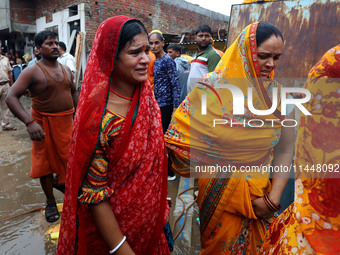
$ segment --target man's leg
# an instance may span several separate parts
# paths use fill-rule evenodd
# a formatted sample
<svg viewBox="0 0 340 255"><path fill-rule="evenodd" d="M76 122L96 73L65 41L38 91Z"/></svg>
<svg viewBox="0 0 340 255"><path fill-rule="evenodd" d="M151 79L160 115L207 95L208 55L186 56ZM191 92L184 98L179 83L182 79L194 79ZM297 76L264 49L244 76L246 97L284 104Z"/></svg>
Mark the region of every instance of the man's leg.
<svg viewBox="0 0 340 255"><path fill-rule="evenodd" d="M58 176L53 176L53 188L57 189L58 190L64 194L65 192L65 183L61 184L58 184Z"/></svg>
<svg viewBox="0 0 340 255"><path fill-rule="evenodd" d="M53 194L53 174L50 174L40 177L40 183L46 197L46 200L47 204L55 202L55 198Z"/></svg>
<svg viewBox="0 0 340 255"><path fill-rule="evenodd" d="M5 99L8 91L6 87L8 86L6 85L0 85L0 98L1 116L1 126L3 127L7 125L9 125L9 110L6 103L5 104Z"/></svg>
<svg viewBox="0 0 340 255"><path fill-rule="evenodd" d="M160 107L161 113L162 126L164 135L168 128L170 123L173 110L173 106L172 105L170 106Z"/></svg>
<svg viewBox="0 0 340 255"><path fill-rule="evenodd" d="M40 180L41 186L46 197L47 207L46 205L45 212L45 217L48 222L53 222L59 219L59 213L57 209L55 198L53 194L53 174L49 174L44 176L40 177Z"/></svg>

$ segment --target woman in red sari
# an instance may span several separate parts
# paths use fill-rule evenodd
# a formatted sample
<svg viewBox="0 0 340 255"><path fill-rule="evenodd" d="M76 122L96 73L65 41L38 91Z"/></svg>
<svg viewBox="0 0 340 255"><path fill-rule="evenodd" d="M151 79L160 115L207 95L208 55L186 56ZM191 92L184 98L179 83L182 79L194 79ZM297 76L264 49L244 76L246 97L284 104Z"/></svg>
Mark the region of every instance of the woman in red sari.
<svg viewBox="0 0 340 255"><path fill-rule="evenodd" d="M69 161L68 165L65 198L57 254L79 254L83 255L108 254L170 254L163 228L167 221L169 210L166 200L167 186L167 160L162 130L160 111L147 80L147 71L150 60L149 53L149 46L146 29L141 22L125 16L117 16L104 21L98 28L87 66L75 120Z"/></svg>

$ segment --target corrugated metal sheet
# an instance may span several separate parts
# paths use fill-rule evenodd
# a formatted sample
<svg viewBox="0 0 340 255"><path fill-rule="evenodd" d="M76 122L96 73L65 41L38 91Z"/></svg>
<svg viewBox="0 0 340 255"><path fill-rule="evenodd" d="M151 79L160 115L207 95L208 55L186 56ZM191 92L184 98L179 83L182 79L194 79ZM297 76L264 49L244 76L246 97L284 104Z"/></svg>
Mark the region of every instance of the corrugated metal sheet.
<svg viewBox="0 0 340 255"><path fill-rule="evenodd" d="M270 22L279 28L283 34L285 41L285 48L276 72L276 77L287 78L305 78L311 68L322 56L327 50L340 43L340 0L296 0L294 1L284 1L270 2L247 4L233 5L231 14L228 41L228 47L235 40L240 32L249 24L259 20Z"/></svg>

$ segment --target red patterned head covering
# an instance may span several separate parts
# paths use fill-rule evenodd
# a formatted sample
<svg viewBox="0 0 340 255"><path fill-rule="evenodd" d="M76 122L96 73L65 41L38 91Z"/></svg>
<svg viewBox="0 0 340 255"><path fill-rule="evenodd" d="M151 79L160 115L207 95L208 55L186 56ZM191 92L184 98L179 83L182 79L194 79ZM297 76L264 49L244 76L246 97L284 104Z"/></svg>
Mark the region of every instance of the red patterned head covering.
<svg viewBox="0 0 340 255"><path fill-rule="evenodd" d="M110 187L114 190L113 196L108 200L123 234L127 236L127 241L137 254L153 254L156 247L165 237L162 231L169 212L166 201L167 185L167 161L162 131L160 110L153 96L149 83L145 82L135 90L131 105L119 135L107 153L109 161L109 171L108 178ZM87 206L78 202L77 198L85 175L90 165L99 140L101 123L106 110L109 92L110 78L114 68L121 31L125 23L132 19L125 16L118 16L107 19L98 28L86 69L80 97L76 114L67 171L66 188L58 248L57 254L104 254L108 252L108 247L99 234Z"/></svg>

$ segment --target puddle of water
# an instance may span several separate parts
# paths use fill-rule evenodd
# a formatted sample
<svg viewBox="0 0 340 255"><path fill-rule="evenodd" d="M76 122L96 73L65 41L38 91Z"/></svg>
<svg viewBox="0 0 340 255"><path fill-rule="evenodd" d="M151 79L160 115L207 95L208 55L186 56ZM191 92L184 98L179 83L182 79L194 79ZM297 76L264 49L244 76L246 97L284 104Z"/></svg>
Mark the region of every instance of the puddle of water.
<svg viewBox="0 0 340 255"><path fill-rule="evenodd" d="M17 127L18 131L8 132L0 132L0 220L6 219L33 209L45 206L45 197L43 193L38 179L33 179L29 176L31 160L31 142L26 131L26 127L19 120L12 117L11 124ZM51 255L56 253L56 245L47 238L45 232L53 225L46 222L42 211L37 211L0 222L0 254L8 254L12 255L21 254L32 254L36 255L45 254ZM30 100L22 96L21 101L28 112L30 106ZM61 193L56 191L55 194L58 202L62 202L63 197Z"/></svg>
<svg viewBox="0 0 340 255"><path fill-rule="evenodd" d="M5 166L0 164L0 192L1 196L0 213L0 220L8 218L19 214L24 213L36 208L45 207L45 197L41 189L40 183L38 179L33 179L29 177L30 156L27 151L22 157L18 157L18 162L8 164ZM10 219L0 223L0 254L23 254L23 250L27 254L55 254L56 250L56 245L46 238L45 232L53 225L46 223L43 212L40 210L35 212L30 213ZM62 195L55 192L58 201L62 202Z"/></svg>

